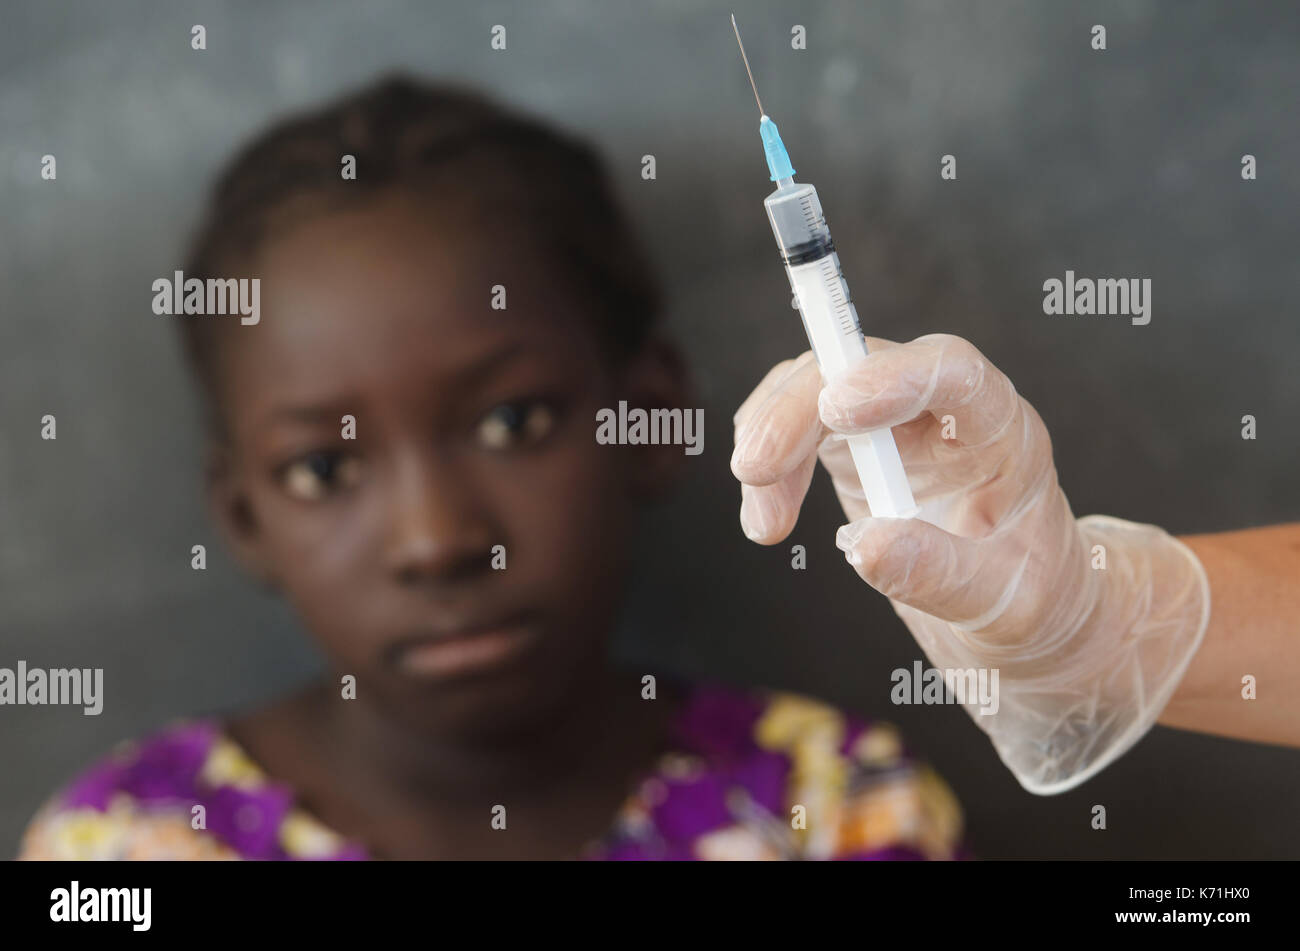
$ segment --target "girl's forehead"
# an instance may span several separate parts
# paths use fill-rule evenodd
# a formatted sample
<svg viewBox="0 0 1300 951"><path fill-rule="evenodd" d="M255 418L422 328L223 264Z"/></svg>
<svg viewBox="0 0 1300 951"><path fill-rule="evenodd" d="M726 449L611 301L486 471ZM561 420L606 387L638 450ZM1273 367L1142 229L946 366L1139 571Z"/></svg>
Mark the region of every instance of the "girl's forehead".
<svg viewBox="0 0 1300 951"><path fill-rule="evenodd" d="M495 315L498 319L534 311L576 310L599 307L590 279L582 274L580 263L555 234L530 214L495 203L471 219L465 209L482 201L392 189L370 200L335 208L278 231L259 251L254 268L263 276L263 311L332 310L448 310L467 315Z"/></svg>
<svg viewBox="0 0 1300 951"><path fill-rule="evenodd" d="M532 365L562 366L588 377L597 372L599 301L572 261L565 261L541 232L501 206L465 225L464 199L392 189L361 201L320 211L274 229L248 266L261 281L261 320L255 326L224 325L220 375L228 382L222 400L240 417L265 410L267 403L327 399L340 394L454 387L461 374L499 350L522 347L532 355Z"/></svg>
<svg viewBox="0 0 1300 951"><path fill-rule="evenodd" d="M272 381L297 375L384 379L406 373L450 376L488 352L507 348L531 352L540 360L577 359L596 348L590 320L549 286L540 286L536 295L522 282L502 288L504 309L493 310L487 286L481 295L469 293L453 278L429 292L414 293L398 279L359 293L346 284L331 295L324 283L298 296L288 286L268 295L261 322L253 327L230 326L226 333L237 368L244 377Z"/></svg>
<svg viewBox="0 0 1300 951"><path fill-rule="evenodd" d="M259 402L291 392L327 393L333 388L387 388L400 381L451 379L496 351L511 348L530 351L534 363L571 365L575 371L590 372L590 361L598 359L592 297L560 267L554 266L546 248L505 227L460 234L443 223L432 224L413 209L388 204L380 208L340 211L303 224L268 243L254 267L262 282L262 317L258 325L223 327L225 371L242 403Z"/></svg>
<svg viewBox="0 0 1300 951"><path fill-rule="evenodd" d="M263 270L275 269L318 279L344 278L361 266L374 267L387 263L395 275L400 267L415 265L411 276L462 276L466 281L478 279L479 273L526 274L550 263L556 241L546 233L545 224L523 210L499 202L417 192L394 188L351 202L329 206L313 214L303 215L275 229L271 237L257 250L256 263Z"/></svg>

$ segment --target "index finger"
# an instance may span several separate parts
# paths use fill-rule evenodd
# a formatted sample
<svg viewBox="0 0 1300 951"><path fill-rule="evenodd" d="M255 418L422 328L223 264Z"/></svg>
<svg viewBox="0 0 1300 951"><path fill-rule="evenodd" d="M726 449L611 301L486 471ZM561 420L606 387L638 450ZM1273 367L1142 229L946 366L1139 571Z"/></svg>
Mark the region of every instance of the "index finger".
<svg viewBox="0 0 1300 951"><path fill-rule="evenodd" d="M903 424L928 412L937 418L950 412L958 422L963 445L980 445L1000 435L1016 417L1020 399L1010 379L997 368L969 341L951 334L931 334L901 345L873 352L824 389L818 402L822 421L833 431L852 434Z"/></svg>
<svg viewBox="0 0 1300 951"><path fill-rule="evenodd" d="M826 430L818 415L817 398L824 385L820 368L814 360L800 358L792 372L781 378L749 412L743 428L738 433L731 461L732 473L743 483L756 486L770 485L779 481L815 455L817 446Z"/></svg>
<svg viewBox="0 0 1300 951"><path fill-rule="evenodd" d="M776 388L808 362L815 358L811 349L794 358L781 361L772 367L741 405L732 418L735 429L735 437L739 437L740 433L757 407L761 405Z"/></svg>

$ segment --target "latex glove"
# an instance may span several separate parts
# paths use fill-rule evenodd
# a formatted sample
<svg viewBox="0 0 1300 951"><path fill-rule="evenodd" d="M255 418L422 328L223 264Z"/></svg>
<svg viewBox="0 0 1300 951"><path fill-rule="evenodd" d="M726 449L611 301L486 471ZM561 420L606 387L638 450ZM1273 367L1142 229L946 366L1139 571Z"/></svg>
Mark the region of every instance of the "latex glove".
<svg viewBox="0 0 1300 951"><path fill-rule="evenodd" d="M1075 519L1057 478L1049 436L1037 412L970 342L940 333L903 344L867 337L869 357L826 388L811 351L774 367L737 412L733 472L742 483L741 523L748 537L773 545L790 534L819 457L849 519L835 540L863 580L888 597L935 668L998 670L998 712L983 715L977 696L964 704L1021 784L1035 794L1059 793L1079 784L1125 752L1153 725L1199 645L1209 620L1209 583L1193 551L1160 528L1104 516ZM872 518L847 446L836 434L854 434L891 425L920 513L913 519Z"/></svg>

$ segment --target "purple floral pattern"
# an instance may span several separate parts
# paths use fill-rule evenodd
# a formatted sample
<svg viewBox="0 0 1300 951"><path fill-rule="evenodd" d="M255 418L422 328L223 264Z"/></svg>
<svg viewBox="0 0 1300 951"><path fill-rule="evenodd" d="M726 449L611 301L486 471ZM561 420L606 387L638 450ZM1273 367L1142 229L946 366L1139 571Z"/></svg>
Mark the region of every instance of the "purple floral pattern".
<svg viewBox="0 0 1300 951"><path fill-rule="evenodd" d="M963 858L960 808L938 775L911 761L892 727L867 721L801 696L711 684L691 687L672 725L672 751L661 757L623 804L606 836L584 849L582 858L614 860L782 859L901 860ZM158 858L280 860L360 860L368 857L365 847L334 833L297 805L292 788L268 778L223 731L218 720L178 721L158 733L123 745L77 777L37 815L24 839L23 858Z"/></svg>

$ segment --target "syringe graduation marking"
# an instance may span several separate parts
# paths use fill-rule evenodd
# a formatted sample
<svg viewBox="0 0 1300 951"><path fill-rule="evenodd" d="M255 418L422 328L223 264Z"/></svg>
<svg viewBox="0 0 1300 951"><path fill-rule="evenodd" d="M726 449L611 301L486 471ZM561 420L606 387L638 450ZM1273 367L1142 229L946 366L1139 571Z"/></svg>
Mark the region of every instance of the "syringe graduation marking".
<svg viewBox="0 0 1300 951"><path fill-rule="evenodd" d="M818 218L817 214L813 209L810 196L804 195L800 200L801 206L805 217L810 229L816 227Z"/></svg>
<svg viewBox="0 0 1300 951"><path fill-rule="evenodd" d="M848 301L842 292L842 285L840 276L832 258L828 256L822 260L820 267L829 295L841 329L845 334L861 333L860 328L849 305Z"/></svg>

